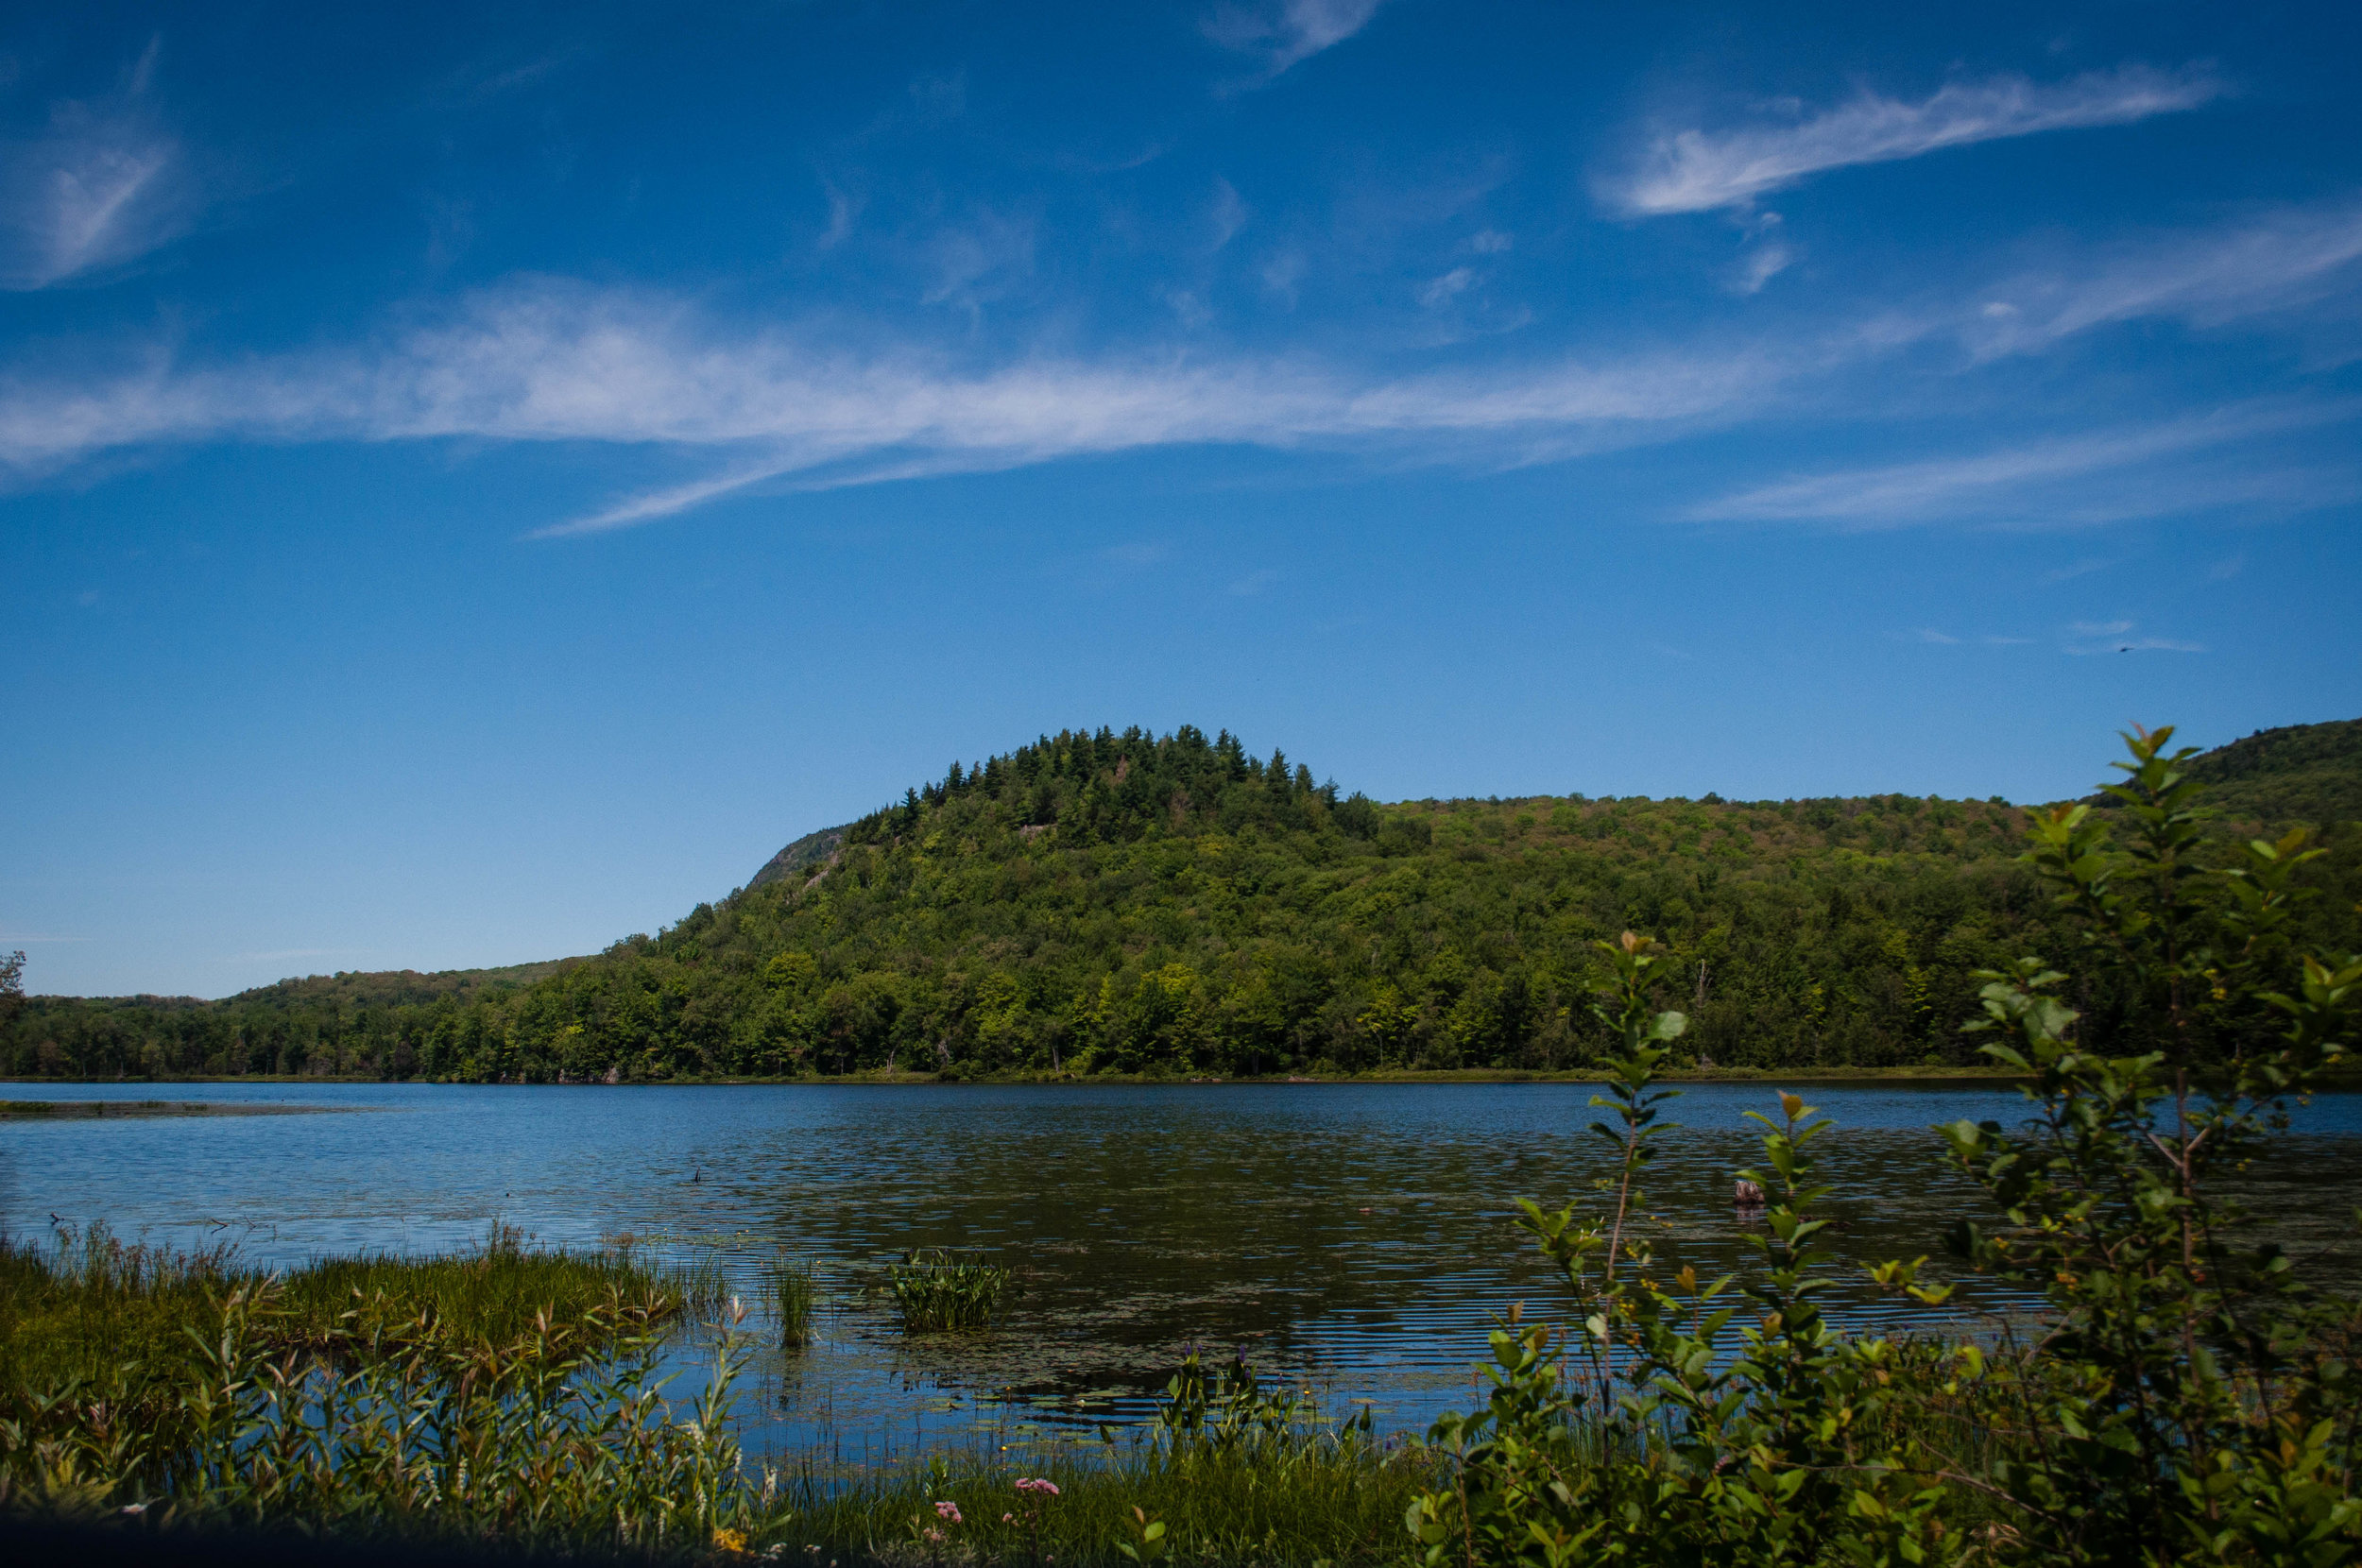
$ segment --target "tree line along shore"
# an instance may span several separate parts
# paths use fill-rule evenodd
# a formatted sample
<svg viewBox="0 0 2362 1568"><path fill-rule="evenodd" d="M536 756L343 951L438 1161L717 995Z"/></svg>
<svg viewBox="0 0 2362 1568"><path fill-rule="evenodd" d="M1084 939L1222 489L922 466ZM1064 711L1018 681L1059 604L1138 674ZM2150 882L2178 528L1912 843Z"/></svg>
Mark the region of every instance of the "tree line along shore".
<svg viewBox="0 0 2362 1568"><path fill-rule="evenodd" d="M1171 734L1070 730L946 775L857 822L797 841L743 890L590 957L489 970L345 974L287 981L224 999L23 997L0 1030L0 1070L20 1078L343 1077L515 1082L872 1079L1258 1078L1595 1072L1611 1044L1581 999L1596 972L1595 942L1626 929L1658 932L1671 957L1658 998L1690 1017L1684 1065L1713 1071L1935 1072L1980 1070L1959 1031L1972 1011L1969 977L2025 952L2064 953L2066 918L2020 857L2032 811L2006 803L1890 795L1792 801L1532 798L1378 803L1317 782L1308 767L1185 725ZM2185 762L2209 790L2214 853L2309 822L2325 855L2303 872L2319 897L2300 917L2319 946L2353 946L2362 912L2362 720L2266 731ZM2097 1039L2123 1028L2128 1003L2096 977L2078 998Z"/></svg>

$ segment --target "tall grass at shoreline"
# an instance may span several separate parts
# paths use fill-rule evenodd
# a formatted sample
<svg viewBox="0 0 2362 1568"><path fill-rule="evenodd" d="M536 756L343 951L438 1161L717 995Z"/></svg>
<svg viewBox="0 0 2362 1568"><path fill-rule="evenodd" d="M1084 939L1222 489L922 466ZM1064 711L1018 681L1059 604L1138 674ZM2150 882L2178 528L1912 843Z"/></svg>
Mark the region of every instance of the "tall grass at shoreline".
<svg viewBox="0 0 2362 1568"><path fill-rule="evenodd" d="M115 1508L214 1524L361 1518L396 1529L424 1508L434 1526L494 1527L523 1510L606 1521L617 1496L638 1495L659 1538L678 1487L713 1484L713 1441L666 1421L648 1383L654 1341L668 1324L723 1301L719 1267L665 1268L625 1247L578 1253L530 1246L515 1229L495 1224L479 1246L439 1255L325 1259L279 1276L244 1265L228 1246L187 1252L119 1240L101 1224L40 1244L0 1240L0 1513L75 1518Z"/></svg>
<svg viewBox="0 0 2362 1568"><path fill-rule="evenodd" d="M118 1240L98 1224L88 1231L56 1238L47 1247L0 1238L0 1389L68 1385L124 1363L157 1369L185 1360L187 1329L205 1329L217 1314L216 1304L248 1277L228 1245L189 1251Z"/></svg>
<svg viewBox="0 0 2362 1568"><path fill-rule="evenodd" d="M319 1259L276 1277L267 1311L255 1313L249 1332L275 1351L346 1354L398 1328L488 1346L513 1342L542 1319L560 1323L584 1321L595 1306L614 1331L651 1329L681 1318L713 1318L727 1302L727 1285L717 1263L702 1258L678 1266L662 1264L628 1245L578 1252L534 1246L514 1227L495 1222L476 1246L411 1257L385 1253ZM164 1373L185 1361L188 1333L215 1333L226 1299L240 1291L252 1300L270 1275L241 1261L231 1245L183 1251L118 1238L102 1223L37 1243L0 1239L0 1387L88 1378L127 1361Z"/></svg>
<svg viewBox="0 0 2362 1568"><path fill-rule="evenodd" d="M372 1324L334 1354L307 1355L291 1326L314 1320L282 1280L237 1274L217 1253L191 1255L126 1248L102 1235L72 1250L10 1249L10 1267L56 1296L148 1303L158 1322L180 1313L182 1345L36 1381L18 1364L0 1386L0 1517L103 1521L119 1529L264 1527L641 1559L725 1559L754 1551L890 1563L977 1562L1033 1553L1081 1565L1120 1562L1128 1525L1196 1560L1375 1561L1400 1557L1400 1516L1428 1473L1414 1457L1375 1444L1363 1424L1326 1430L1303 1397L1208 1406L1204 1380L1189 1379L1184 1415L1120 1442L1056 1444L1018 1464L997 1443L881 1467L830 1463L817 1449L782 1466L747 1466L731 1434L730 1400L754 1339L735 1301L716 1324L715 1363L693 1405L677 1408L661 1398L652 1351L658 1336L613 1287L566 1318L541 1311L507 1344L419 1329L442 1312L478 1311L478 1327L508 1311L508 1296L454 1284L450 1259L425 1270L412 1324ZM324 1269L313 1289L380 1278L378 1259ZM500 1268L505 1248L490 1246L470 1262Z"/></svg>

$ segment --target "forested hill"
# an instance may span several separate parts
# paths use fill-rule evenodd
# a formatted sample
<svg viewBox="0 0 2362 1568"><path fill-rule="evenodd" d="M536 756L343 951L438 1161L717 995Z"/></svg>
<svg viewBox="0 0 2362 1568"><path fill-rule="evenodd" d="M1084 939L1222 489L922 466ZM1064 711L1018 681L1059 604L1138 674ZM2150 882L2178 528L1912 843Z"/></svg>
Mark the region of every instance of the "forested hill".
<svg viewBox="0 0 2362 1568"><path fill-rule="evenodd" d="M31 998L0 1037L0 1065L16 1074L355 1072L481 1080L666 1080L894 1070L948 1074L1148 1072L1237 1074L1415 1067L1568 1068L1593 1061L1604 1043L1583 1004L1596 941L1630 928L1661 936L1683 961L1679 1002L1695 1019L1685 1046L1723 1065L1890 1065L1965 1062L1974 972L2027 951L2065 958L2071 942L2017 857L2027 813L2005 803L1887 796L1778 802L1549 797L1379 804L1317 782L1308 768L1185 726L1172 735L1070 731L949 774L893 806L789 845L748 887L665 929L539 972L296 981L215 1003ZM2278 827L2319 804L2335 815L2307 935L2321 946L2353 946L2362 874L2354 723L2264 732L2207 756L2198 766L2221 792L2225 831ZM2110 998L2085 995L2095 1030L2107 1028Z"/></svg>
<svg viewBox="0 0 2362 1568"><path fill-rule="evenodd" d="M2208 784L2210 803L2229 821L2262 824L2293 821L2323 823L2362 821L2362 719L2260 731L2193 759L2192 774Z"/></svg>

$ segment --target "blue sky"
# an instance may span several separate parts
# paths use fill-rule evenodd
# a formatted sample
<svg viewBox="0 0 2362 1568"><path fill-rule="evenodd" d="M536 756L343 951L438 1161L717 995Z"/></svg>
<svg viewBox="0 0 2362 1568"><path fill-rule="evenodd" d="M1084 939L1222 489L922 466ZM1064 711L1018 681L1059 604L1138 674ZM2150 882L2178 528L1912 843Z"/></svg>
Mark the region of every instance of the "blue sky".
<svg viewBox="0 0 2362 1568"><path fill-rule="evenodd" d="M941 770L1067 724L1224 725L1379 797L1545 793L1767 797L1887 791L2053 799L2097 778L2124 724L2175 722L2196 741L2362 712L2362 108L2350 88L2362 18L2350 5L1591 8L1399 0L1206 0L1172 5L813 4L732 7L17 7L0 32L0 639L9 676L0 777L0 947L26 947L33 990L220 994L293 973L506 963L592 949L729 891L786 838L863 811Z"/></svg>

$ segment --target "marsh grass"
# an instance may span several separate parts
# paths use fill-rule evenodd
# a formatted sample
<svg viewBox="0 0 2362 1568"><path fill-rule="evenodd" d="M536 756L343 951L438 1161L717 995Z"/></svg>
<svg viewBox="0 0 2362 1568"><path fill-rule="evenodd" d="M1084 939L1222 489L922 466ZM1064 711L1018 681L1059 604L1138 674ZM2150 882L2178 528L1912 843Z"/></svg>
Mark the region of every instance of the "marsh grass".
<svg viewBox="0 0 2362 1568"><path fill-rule="evenodd" d="M776 1323L780 1347L799 1350L812 1343L818 1308L813 1262L782 1252L760 1268L759 1302Z"/></svg>
<svg viewBox="0 0 2362 1568"><path fill-rule="evenodd" d="M508 1343L472 1343L431 1331L431 1305L412 1326L371 1338L364 1355L326 1357L284 1350L280 1280L241 1282L215 1303L211 1334L191 1333L178 1377L122 1362L60 1385L0 1387L0 1515L171 1529L243 1526L540 1548L678 1558L709 1550L717 1530L766 1517L774 1492L745 1477L728 1426L728 1391L739 1351L733 1324L724 1324L716 1369L693 1407L678 1414L659 1396L651 1334L604 1302L563 1322L541 1313L528 1333Z"/></svg>
<svg viewBox="0 0 2362 1568"><path fill-rule="evenodd" d="M0 1239L0 1387L60 1387L126 1363L155 1370L185 1361L188 1326L203 1327L217 1316L215 1303L248 1277L228 1246L188 1251L120 1241L97 1224L85 1232L61 1234L46 1247Z"/></svg>
<svg viewBox="0 0 2362 1568"><path fill-rule="evenodd" d="M1200 1561L1383 1561L1401 1558L1400 1514L1427 1473L1416 1454L1381 1449L1355 1426L1320 1430L1308 1405L1287 1406L1304 1419L1232 1424L1174 1421L1119 1440L1029 1446L1017 1438L878 1468L828 1462L818 1448L783 1466L747 1467L730 1435L732 1389L753 1346L736 1305L715 1324L715 1362L693 1406L672 1406L659 1395L650 1325L626 1310L613 1268L582 1278L606 1291L565 1320L540 1308L515 1340L471 1342L422 1328L446 1312L482 1328L503 1321L528 1294L483 1285L532 1254L512 1233L497 1233L479 1253L405 1276L379 1272L372 1260L316 1271L313 1304L290 1299L287 1281L238 1271L223 1252L191 1254L123 1245L101 1234L51 1249L7 1248L9 1310L32 1297L77 1304L118 1327L141 1303L153 1331L137 1355L28 1382L22 1357L0 1392L0 1518L100 1521L121 1530L253 1527L581 1556L709 1561L770 1551L806 1562L911 1564L1121 1561L1128 1522L1160 1520L1175 1556ZM357 1354L307 1355L288 1325L316 1322L337 1290L391 1296L406 1283L417 1319L373 1329ZM811 1266L782 1258L777 1276L809 1286Z"/></svg>
<svg viewBox="0 0 2362 1568"><path fill-rule="evenodd" d="M603 1323L605 1332L646 1332L682 1318L718 1318L729 1295L720 1266L709 1258L671 1267L625 1246L581 1253L532 1246L517 1229L496 1222L477 1246L421 1257L379 1253L318 1260L277 1278L265 1309L255 1309L248 1332L269 1350L334 1356L356 1354L390 1335L488 1346L509 1344L538 1324ZM64 1232L45 1245L0 1239L0 1387L39 1387L96 1378L126 1363L143 1369L145 1382L183 1375L191 1334L217 1333L225 1299L242 1290L251 1299L267 1278L227 1245L189 1251L122 1240L97 1223L84 1232Z"/></svg>
<svg viewBox="0 0 2362 1568"><path fill-rule="evenodd" d="M727 1299L720 1270L706 1258L668 1268L627 1249L577 1252L530 1246L516 1228L495 1223L481 1245L471 1249L416 1257L381 1253L319 1260L284 1276L277 1298L279 1318L271 1330L287 1341L320 1349L338 1349L360 1334L428 1316L444 1330L484 1342L504 1343L526 1334L543 1315L559 1321L579 1320L597 1305L641 1326L653 1326L683 1315L714 1317Z"/></svg>
<svg viewBox="0 0 2362 1568"><path fill-rule="evenodd" d="M889 1266L889 1288L906 1329L915 1332L946 1332L982 1329L992 1325L1013 1281L1011 1270L941 1249L920 1249L908 1253L902 1263Z"/></svg>

